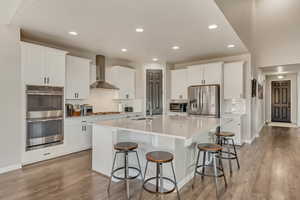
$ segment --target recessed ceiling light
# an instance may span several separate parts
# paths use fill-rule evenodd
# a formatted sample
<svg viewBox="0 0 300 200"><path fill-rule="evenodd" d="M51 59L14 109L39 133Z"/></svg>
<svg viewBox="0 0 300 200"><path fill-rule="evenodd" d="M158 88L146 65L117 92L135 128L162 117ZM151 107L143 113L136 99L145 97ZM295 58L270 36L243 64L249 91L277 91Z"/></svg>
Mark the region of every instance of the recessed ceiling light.
<svg viewBox="0 0 300 200"><path fill-rule="evenodd" d="M284 77L283 75L280 75L276 78L281 79L285 78Z"/></svg>
<svg viewBox="0 0 300 200"><path fill-rule="evenodd" d="M173 46L172 48L173 50L177 50L181 48L178 46Z"/></svg>
<svg viewBox="0 0 300 200"><path fill-rule="evenodd" d="M218 25L214 24L209 25L208 27L210 30L218 28Z"/></svg>
<svg viewBox="0 0 300 200"><path fill-rule="evenodd" d="M154 62L158 61L158 58L154 58L152 59Z"/></svg>
<svg viewBox="0 0 300 200"><path fill-rule="evenodd" d="M144 32L144 29L142 28L136 28L136 32L140 32L138 33Z"/></svg>
<svg viewBox="0 0 300 200"><path fill-rule="evenodd" d="M70 31L69 34L75 36L79 35L78 34L78 33L74 31Z"/></svg>
<svg viewBox="0 0 300 200"><path fill-rule="evenodd" d="M278 66L277 68L277 72L283 72L283 66Z"/></svg>
<svg viewBox="0 0 300 200"><path fill-rule="evenodd" d="M230 44L226 46L229 48L234 48L235 46L236 45Z"/></svg>
<svg viewBox="0 0 300 200"><path fill-rule="evenodd" d="M127 49L124 48L120 50L123 52L127 52Z"/></svg>

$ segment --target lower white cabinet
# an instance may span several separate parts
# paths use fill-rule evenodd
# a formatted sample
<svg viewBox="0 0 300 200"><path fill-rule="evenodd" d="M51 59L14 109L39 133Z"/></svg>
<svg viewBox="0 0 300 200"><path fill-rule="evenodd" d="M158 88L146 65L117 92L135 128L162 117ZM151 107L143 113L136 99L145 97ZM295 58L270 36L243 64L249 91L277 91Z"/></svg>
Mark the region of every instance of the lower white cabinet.
<svg viewBox="0 0 300 200"><path fill-rule="evenodd" d="M128 113L126 114L108 115L100 116L78 117L70 118L66 118L64 122L64 143L62 144L50 147L38 149L30 151L23 151L22 158L22 165L25 165L54 158L65 155L85 150L92 148L92 129L93 127L91 123L94 123L98 121L105 120L113 119L124 118L132 116L139 116L143 113Z"/></svg>
<svg viewBox="0 0 300 200"><path fill-rule="evenodd" d="M65 153L66 145L64 144L54 146L45 148L23 152L22 159L22 165L25 165L33 163L50 159L58 157L67 154Z"/></svg>
<svg viewBox="0 0 300 200"><path fill-rule="evenodd" d="M92 125L89 125L86 120L85 120L81 118L74 118L72 119L66 119L65 122L65 128L64 132L65 134L64 138L64 142L66 146L66 151L69 153L77 152L91 148L92 144Z"/></svg>
<svg viewBox="0 0 300 200"><path fill-rule="evenodd" d="M246 119L245 115L234 114L230 114L226 115L226 114L222 116L221 121L221 131L225 131L234 133L235 134L234 141L236 145L242 145L244 142L244 136L246 133L246 128L245 130L246 123Z"/></svg>

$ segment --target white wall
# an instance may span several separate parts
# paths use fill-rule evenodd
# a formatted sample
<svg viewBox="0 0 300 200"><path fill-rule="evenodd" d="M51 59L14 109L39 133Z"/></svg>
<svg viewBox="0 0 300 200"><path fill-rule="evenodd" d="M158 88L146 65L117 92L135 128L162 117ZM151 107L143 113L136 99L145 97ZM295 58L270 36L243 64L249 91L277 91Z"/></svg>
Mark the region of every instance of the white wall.
<svg viewBox="0 0 300 200"><path fill-rule="evenodd" d="M300 63L300 58L299 54L300 50L300 28L299 30L300 22L300 0L256 0L256 39L255 46L257 67L274 66L289 64Z"/></svg>
<svg viewBox="0 0 300 200"><path fill-rule="evenodd" d="M0 173L2 172L20 167L21 161L21 116L20 111L21 109L20 104L21 86L20 79L21 81L20 70L20 49L19 42L20 36L19 29L8 25L0 25L0 92L1 96L0 101L0 108L1 112L0 119L0 132L1 136L0 143Z"/></svg>
<svg viewBox="0 0 300 200"><path fill-rule="evenodd" d="M288 74L282 79L278 79L278 77L276 76L267 76L266 81L266 105L265 109L266 115L266 121L270 122L271 120L271 82L274 81L287 80L291 80L291 122L297 124L298 107L297 106L298 99L297 90L297 74Z"/></svg>

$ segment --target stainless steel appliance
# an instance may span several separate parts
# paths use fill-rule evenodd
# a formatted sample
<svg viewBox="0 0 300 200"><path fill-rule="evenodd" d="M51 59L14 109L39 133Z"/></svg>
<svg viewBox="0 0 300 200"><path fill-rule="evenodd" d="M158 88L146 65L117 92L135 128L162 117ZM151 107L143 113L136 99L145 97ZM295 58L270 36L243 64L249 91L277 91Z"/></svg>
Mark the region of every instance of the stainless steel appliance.
<svg viewBox="0 0 300 200"><path fill-rule="evenodd" d="M72 117L74 112L74 106L71 104L66 104L66 116L68 117Z"/></svg>
<svg viewBox="0 0 300 200"><path fill-rule="evenodd" d="M201 85L199 86L190 86L188 89L188 112L189 114L198 115L204 115L216 117L220 118L220 86L218 85Z"/></svg>
<svg viewBox="0 0 300 200"><path fill-rule="evenodd" d="M26 136L26 150L30 150L47 146L58 144L63 142L63 138L64 108L64 89L61 87L34 86L33 86L27 86L26 90L27 102L27 118L26 123L27 129Z"/></svg>
<svg viewBox="0 0 300 200"><path fill-rule="evenodd" d="M105 78L105 57L101 55L96 55L96 82L95 82L89 87L93 88L97 88L110 89L118 90L119 88L107 82Z"/></svg>
<svg viewBox="0 0 300 200"><path fill-rule="evenodd" d="M169 104L169 110L172 112L187 112L187 103L175 103L173 102Z"/></svg>
<svg viewBox="0 0 300 200"><path fill-rule="evenodd" d="M125 106L124 111L127 112L133 112L133 107L131 106Z"/></svg>
<svg viewBox="0 0 300 200"><path fill-rule="evenodd" d="M81 108L82 112L82 115L85 116L93 114L93 106L91 105L86 104L82 105L82 110Z"/></svg>

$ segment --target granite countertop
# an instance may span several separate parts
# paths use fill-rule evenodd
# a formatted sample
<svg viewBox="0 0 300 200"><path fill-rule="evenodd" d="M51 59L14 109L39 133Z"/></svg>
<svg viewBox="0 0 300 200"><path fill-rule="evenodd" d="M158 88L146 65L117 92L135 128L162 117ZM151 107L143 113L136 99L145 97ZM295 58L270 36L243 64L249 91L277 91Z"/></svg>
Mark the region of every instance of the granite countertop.
<svg viewBox="0 0 300 200"><path fill-rule="evenodd" d="M137 120L133 118L126 118L110 120L96 122L94 125L99 126L109 127L136 132L141 132L147 134L157 135L164 136L181 139L191 139L194 135L207 133L211 130L217 128L220 124L220 118L215 118L200 116L182 116L178 115L174 116L170 115L158 115L160 116L155 116L151 119L141 120Z"/></svg>

